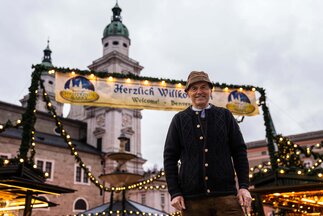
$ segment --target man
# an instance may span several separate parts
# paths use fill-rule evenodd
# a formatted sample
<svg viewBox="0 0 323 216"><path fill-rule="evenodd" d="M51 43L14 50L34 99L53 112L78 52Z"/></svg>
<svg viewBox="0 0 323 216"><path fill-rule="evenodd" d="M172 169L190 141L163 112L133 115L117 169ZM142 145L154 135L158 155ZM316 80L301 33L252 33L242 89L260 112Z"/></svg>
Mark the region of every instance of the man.
<svg viewBox="0 0 323 216"><path fill-rule="evenodd" d="M212 91L212 84L209 79L208 74L204 72L192 71L188 77L185 91L191 100L192 106L176 114L171 122L166 139L164 151L164 166L168 188L171 198L171 205L178 210L185 216L212 216L240 216L246 214L251 204L251 196L248 190L249 184L249 166L247 158L246 146L237 123L230 111L224 108L217 107L209 103ZM235 176L235 171L238 179L239 190L236 189Z"/></svg>

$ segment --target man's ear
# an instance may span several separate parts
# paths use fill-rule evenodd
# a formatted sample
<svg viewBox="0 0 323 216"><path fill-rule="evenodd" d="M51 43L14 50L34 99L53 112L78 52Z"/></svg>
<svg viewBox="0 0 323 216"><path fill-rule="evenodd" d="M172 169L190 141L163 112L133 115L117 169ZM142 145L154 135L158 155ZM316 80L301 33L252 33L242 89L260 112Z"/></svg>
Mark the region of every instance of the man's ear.
<svg viewBox="0 0 323 216"><path fill-rule="evenodd" d="M186 92L188 97L190 98L190 96L188 92L189 91Z"/></svg>

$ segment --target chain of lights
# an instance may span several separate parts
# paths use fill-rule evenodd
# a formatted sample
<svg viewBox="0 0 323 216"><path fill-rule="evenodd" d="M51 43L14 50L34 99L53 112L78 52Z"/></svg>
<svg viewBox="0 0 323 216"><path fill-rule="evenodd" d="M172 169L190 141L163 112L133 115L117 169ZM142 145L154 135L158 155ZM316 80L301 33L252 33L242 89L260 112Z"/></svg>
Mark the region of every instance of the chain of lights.
<svg viewBox="0 0 323 216"><path fill-rule="evenodd" d="M278 151L275 152L276 162L278 166L277 173L283 174L290 173L299 175L316 176L320 178L323 177L323 168L319 166L323 163L323 156L316 151L321 149L323 146L323 141L320 142L307 147L303 147L299 145L295 144L288 138L281 135L275 136L275 142L277 143ZM250 169L249 177L252 179L266 175L273 172L272 166L271 162L263 162L251 168ZM309 167L305 165L301 159L304 158L308 158L313 157L314 161L312 166Z"/></svg>
<svg viewBox="0 0 323 216"><path fill-rule="evenodd" d="M6 129L13 128L17 128L19 127L24 123L20 120L22 119L18 119L15 121L15 125L12 121L9 120L5 123L0 123L0 133L4 132Z"/></svg>
<svg viewBox="0 0 323 216"><path fill-rule="evenodd" d="M95 184L100 190L109 191L107 192L116 191L130 190L135 189L141 187L140 189L152 190L157 189L164 189L167 187L164 185L159 185L147 187L143 187L144 185L149 184L157 180L163 176L164 176L164 172L162 170L159 172L154 176L146 180L141 181L131 185L122 187L117 187L111 186L111 188L105 186L99 182L98 178L95 177L90 171L88 167L82 160L78 152L76 151L75 146L72 142L71 136L68 134L56 113L55 109L53 107L49 97L44 86L42 82L40 84L43 94L43 99L46 104L48 110L54 119L55 119L56 125L59 129L61 135L64 139L70 149L71 153L79 164L93 184Z"/></svg>
<svg viewBox="0 0 323 216"><path fill-rule="evenodd" d="M131 79L135 80L142 81L145 83L149 82L159 82L163 84L170 83L168 84L186 85L186 81L180 80L166 79L150 77L143 76L139 76L132 74L109 73L107 72L100 72L89 70L85 70L73 69L58 67L50 67L39 64L37 65L33 65L32 67L36 71L48 71L49 74L55 74L55 72L77 74L91 76L95 77L113 79L114 78L123 78L127 80ZM217 82L212 84L215 87L219 87L225 91L227 91L230 89L236 89L240 91L247 90L253 91L257 91L261 94L265 93L263 88L249 85L236 85L221 83L221 84ZM264 99L265 99L265 96L260 96L259 103L260 104L262 104Z"/></svg>
<svg viewBox="0 0 323 216"><path fill-rule="evenodd" d="M79 164L79 165L84 171L90 181L99 188L101 189L99 190L111 191L111 189L107 187L100 183L98 179L91 173L89 169L82 160L75 148L75 146L72 141L71 137L64 128L64 127L60 119L57 115L55 110L53 106L42 82L41 81L40 85L43 95L43 99L46 104L46 106L48 110L54 119L56 123L56 126L59 130L62 137L65 141L71 152L71 155L75 157L74 158Z"/></svg>
<svg viewBox="0 0 323 216"><path fill-rule="evenodd" d="M106 211L94 213L84 214L79 214L79 216L103 216L105 215L110 216L114 214L119 215L123 213L129 215L134 215L151 216L180 216L181 214L180 212L176 212L168 214L164 214L152 213L138 211L128 210L113 210L109 211ZM71 216L77 216L75 215L68 215Z"/></svg>
<svg viewBox="0 0 323 216"><path fill-rule="evenodd" d="M150 184L155 181L159 179L166 174L164 172L163 170L160 170L157 174L153 176L148 179L143 180L133 184L126 187L128 190L132 190L138 188L140 190L144 189L146 190L151 189L149 190L157 189L157 190L161 189L165 189L166 187L167 186L163 185L150 186L148 187L144 185Z"/></svg>
<svg viewBox="0 0 323 216"><path fill-rule="evenodd" d="M134 189L143 190L160 190L165 189L168 187L165 185L152 185L148 186L139 186L132 187L128 186L118 187L114 187L112 186L110 191L114 191L119 192L125 190L136 190ZM140 185L140 183L136 183L134 184L138 184ZM151 181L150 183L152 183Z"/></svg>

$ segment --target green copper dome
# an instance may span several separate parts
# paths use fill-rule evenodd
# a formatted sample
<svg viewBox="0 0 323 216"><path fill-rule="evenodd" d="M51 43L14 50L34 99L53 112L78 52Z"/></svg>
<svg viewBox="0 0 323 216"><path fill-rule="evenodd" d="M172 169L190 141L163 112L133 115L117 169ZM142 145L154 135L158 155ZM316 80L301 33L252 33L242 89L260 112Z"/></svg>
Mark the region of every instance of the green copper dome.
<svg viewBox="0 0 323 216"><path fill-rule="evenodd" d="M112 9L113 13L112 19L111 23L107 25L105 29L104 28L103 38L110 36L123 36L128 38L129 36L129 32L126 26L122 23L121 12L122 11L120 7L119 7L117 3Z"/></svg>
<svg viewBox="0 0 323 216"><path fill-rule="evenodd" d="M104 30L103 36L104 38L110 36L123 36L128 38L129 37L129 33L127 27L120 22L118 21L112 21Z"/></svg>

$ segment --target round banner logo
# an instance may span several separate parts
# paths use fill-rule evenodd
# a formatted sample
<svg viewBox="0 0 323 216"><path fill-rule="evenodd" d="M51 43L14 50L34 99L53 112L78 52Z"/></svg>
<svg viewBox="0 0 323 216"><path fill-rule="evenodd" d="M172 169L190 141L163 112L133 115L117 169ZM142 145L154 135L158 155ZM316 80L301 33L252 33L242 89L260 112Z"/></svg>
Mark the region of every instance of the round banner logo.
<svg viewBox="0 0 323 216"><path fill-rule="evenodd" d="M227 108L234 114L238 115L242 115L249 114L255 111L256 108L251 103L247 95L241 92L239 92L236 90L230 93L228 97L228 102L226 105Z"/></svg>
<svg viewBox="0 0 323 216"><path fill-rule="evenodd" d="M66 82L64 86L64 90L60 91L60 95L65 99L72 102L78 103L86 102L90 102L98 100L99 96L95 91L94 85L86 78L82 76L76 76L66 81Z"/></svg>

